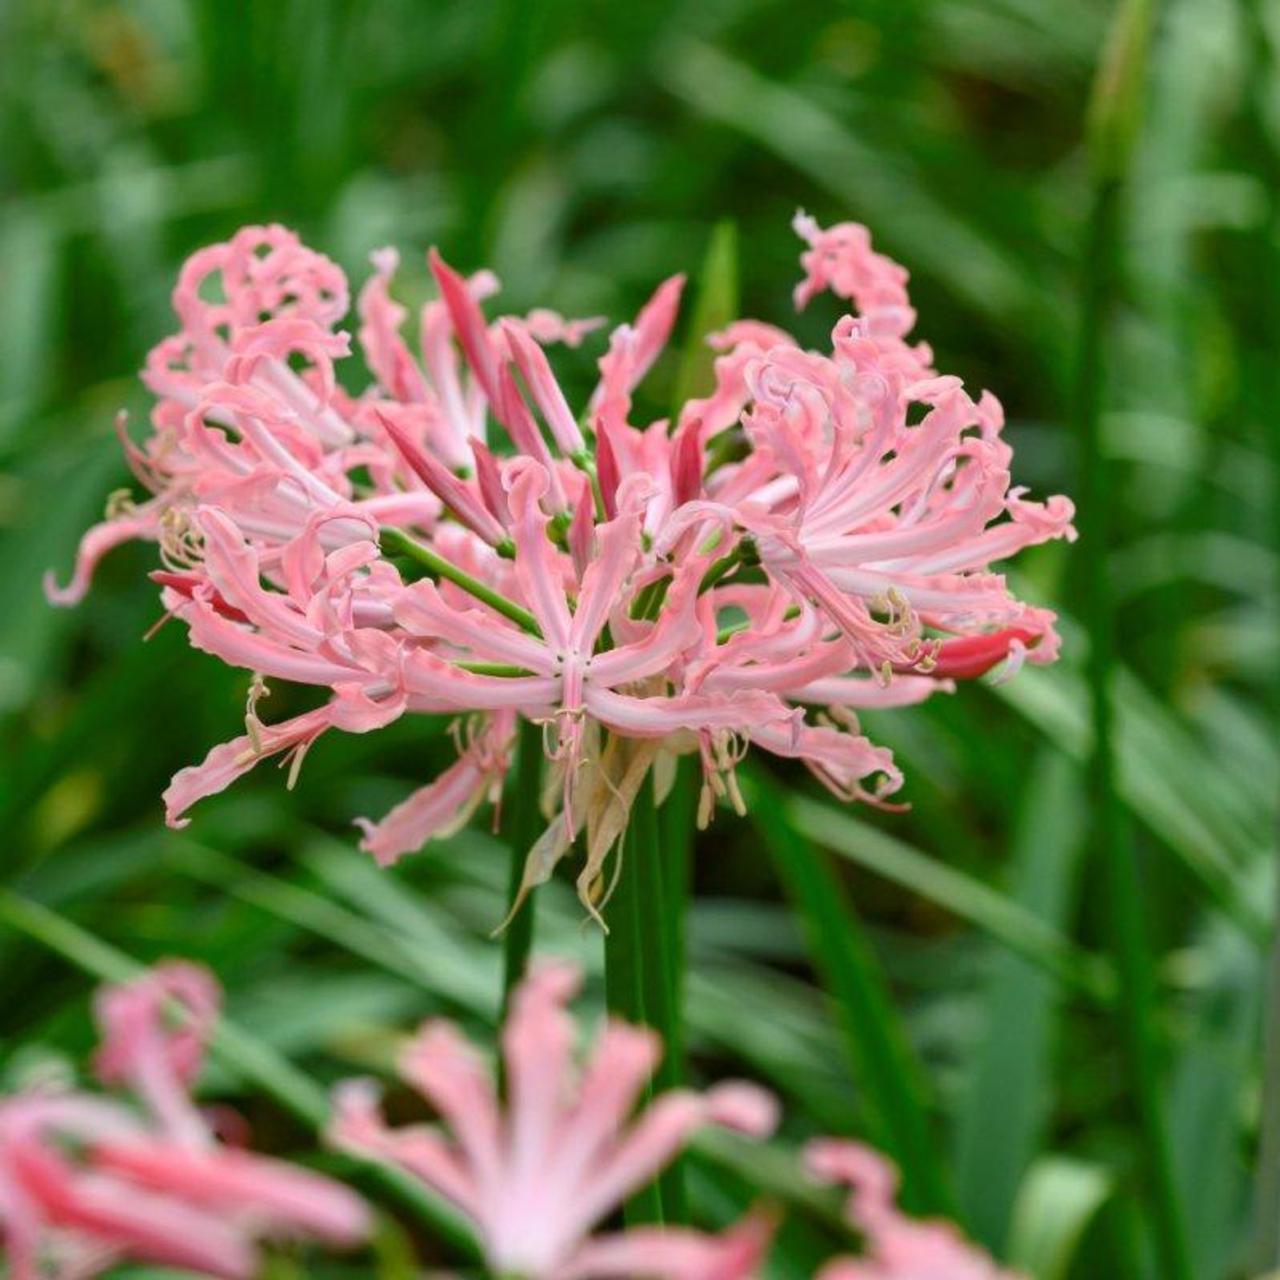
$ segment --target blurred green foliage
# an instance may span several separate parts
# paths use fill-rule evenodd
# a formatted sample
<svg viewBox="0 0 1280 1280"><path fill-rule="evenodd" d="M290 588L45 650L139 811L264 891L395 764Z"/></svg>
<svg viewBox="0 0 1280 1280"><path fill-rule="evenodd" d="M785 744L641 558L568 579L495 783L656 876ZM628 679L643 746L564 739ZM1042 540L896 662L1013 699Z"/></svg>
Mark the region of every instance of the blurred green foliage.
<svg viewBox="0 0 1280 1280"><path fill-rule="evenodd" d="M249 221L283 220L361 279L375 246L401 247L408 296L426 293L425 247L501 275L506 305L626 318L671 270L697 271L717 222L735 225L743 313L786 324L799 244L786 227L794 208L868 222L879 246L911 267L920 326L944 369L997 392L1009 411L1019 479L1040 492L1071 491L1076 470L1069 401L1090 178L1083 142L1086 103L1112 7L1103 0L900 0L614 4L500 0L8 0L0 13L0 686L2 882L142 961L173 954L203 958L222 978L238 1025L318 1080L387 1066L397 1031L438 1009L491 1028L500 988L501 848L479 828L383 874L355 851L350 817L383 809L447 759L448 739L421 721L317 746L292 793L266 768L200 809L189 834L164 832L157 795L172 772L237 730L247 681L188 647L178 626L142 640L157 615L146 547L117 551L78 611L52 611L39 591L45 568L67 572L76 538L126 476L109 424L116 408L148 411L133 372L170 325L166 293L185 254ZM1116 468L1110 561L1118 608L1117 788L1133 822L1154 965L1173 1156L1198 1276L1241 1275L1260 1090L1257 1046L1280 767L1274 712L1277 647L1275 182L1280 92L1265 48L1280 26L1275 0L1166 0L1158 16L1122 245L1121 303L1107 333L1102 446ZM795 772L781 819L833 853L924 1073L935 1140L967 1229L1040 1276L1152 1276L1151 1241L1114 1027L1100 870L1082 834L1089 723L1067 548L1050 547L1018 564L1024 593L1067 614L1061 667L865 721L906 767L910 813L841 815ZM694 1072L744 1070L775 1084L792 1108L780 1148L818 1131L862 1132L879 1099L862 1096L760 837L725 814L697 842L688 1003ZM0 922L0 1074L8 1085L87 1049L87 975ZM791 1162L709 1142L690 1171L699 1216L723 1220L760 1180L796 1207L781 1240L778 1275L801 1275L837 1236L828 1202L797 1184ZM207 1082L247 1112L262 1147L313 1151L305 1126L233 1061ZM581 953L598 976L599 944L559 885L540 898L539 945ZM403 1276L410 1219L389 1198L376 1273ZM654 372L651 408L661 413L690 365L675 353ZM816 346L836 313L818 302L794 326ZM269 710L282 717L306 695L278 687Z"/></svg>

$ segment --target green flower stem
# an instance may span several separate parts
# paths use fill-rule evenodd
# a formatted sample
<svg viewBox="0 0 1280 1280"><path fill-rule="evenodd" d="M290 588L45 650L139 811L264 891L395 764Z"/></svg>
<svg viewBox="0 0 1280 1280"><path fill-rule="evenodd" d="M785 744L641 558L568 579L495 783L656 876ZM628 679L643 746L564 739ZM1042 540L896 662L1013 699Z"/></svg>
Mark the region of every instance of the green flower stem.
<svg viewBox="0 0 1280 1280"><path fill-rule="evenodd" d="M630 854L635 866L637 893L635 901L640 949L640 983L643 1006L643 1021L662 1035L663 1055L653 1079L657 1091L676 1087L683 1082L683 1035L676 999L675 957L669 911L671 896L665 883L665 866L656 796L651 773L637 795L630 821ZM688 1222L683 1166L678 1158L661 1176L659 1182L664 1218L667 1223Z"/></svg>
<svg viewBox="0 0 1280 1280"><path fill-rule="evenodd" d="M532 613L463 571L402 530L387 525L380 529L379 537L381 548L385 554L405 557L424 569L429 575L449 580L532 635L541 636L540 628Z"/></svg>
<svg viewBox="0 0 1280 1280"><path fill-rule="evenodd" d="M543 746L541 726L522 718L518 734L515 767L510 776L504 801L503 826L510 851L509 908L513 908L522 882L527 855L541 832L540 803L542 780ZM510 918L503 934L504 971L502 1008L504 1021L512 990L525 974L532 947L535 917L535 899L532 891Z"/></svg>
<svg viewBox="0 0 1280 1280"><path fill-rule="evenodd" d="M453 665L472 674L477 674L508 678L526 677L535 674L526 669L509 664L481 661L457 661Z"/></svg>
<svg viewBox="0 0 1280 1280"><path fill-rule="evenodd" d="M717 635L717 644L723 644L733 636L748 629L751 624L749 619L742 619L719 628ZM796 606L790 606L783 616L783 621L789 621L799 616L801 610Z"/></svg>
<svg viewBox="0 0 1280 1280"><path fill-rule="evenodd" d="M613 891L606 908L607 931L604 936L604 962L606 1005L611 1015L633 1024L647 1024L644 997L643 957L639 899L641 894L640 860L643 856L637 849L638 842L633 810L633 823L623 834L618 852L621 861ZM660 1185L655 1182L635 1193L624 1205L624 1217L628 1225L665 1222ZM643 1102L652 1097L652 1087L646 1089ZM634 808L639 809L644 801L641 797Z"/></svg>
<svg viewBox="0 0 1280 1280"><path fill-rule="evenodd" d="M683 1061L685 975L687 966L687 913L692 890L692 855L700 777L697 756L687 755L680 758L671 791L658 814L661 834L660 851L663 890L665 895L665 915L673 1013L671 1054L678 1065Z"/></svg>
<svg viewBox="0 0 1280 1280"><path fill-rule="evenodd" d="M221 1016L210 1042L211 1053L238 1076L262 1090L317 1135L322 1135L330 1117L329 1099L324 1089L281 1056L274 1048ZM119 950L41 904L4 889L0 891L0 921L37 942L100 981L115 983L127 981L144 972L144 967ZM427 1226L459 1250L469 1262L478 1258L480 1252L472 1235L455 1212L417 1180L391 1165L342 1156L339 1163L351 1172L364 1172L395 1197Z"/></svg>
<svg viewBox="0 0 1280 1280"><path fill-rule="evenodd" d="M589 451L584 450L570 455L570 461L588 477L591 486L596 519L603 522L608 517L594 459Z"/></svg>
<svg viewBox="0 0 1280 1280"><path fill-rule="evenodd" d="M605 963L606 1003L611 1014L628 1022L651 1027L663 1038L664 1055L647 1094L679 1084L683 1076L680 1047L683 1041L675 997L678 981L673 969L673 953L667 918L668 899L664 884L658 820L651 781L646 781L638 794L619 852L621 860L613 893L606 908ZM679 1223L688 1220L682 1168L678 1161L653 1185L642 1190L624 1206L627 1222Z"/></svg>
<svg viewBox="0 0 1280 1280"><path fill-rule="evenodd" d="M1164 1108L1157 1001L1145 919L1144 890L1128 820L1116 790L1113 686L1115 662L1114 605L1109 580L1110 518L1113 502L1110 469L1100 441L1110 316L1119 288L1125 200L1144 87L1146 57L1154 16L1155 0L1121 0L1095 87L1089 122L1089 141L1093 172L1093 199L1084 249L1075 393L1080 455L1079 502L1081 615L1089 634L1088 674L1094 744L1089 765L1089 791L1093 798L1093 845L1100 860L1109 904L1119 990L1117 1029L1124 1049L1129 1088L1136 1105L1146 1190L1160 1273L1170 1280L1190 1280L1193 1274Z"/></svg>
<svg viewBox="0 0 1280 1280"><path fill-rule="evenodd" d="M709 567L699 586L698 595L704 594L742 567L759 564L758 556L754 553L754 545L745 537L734 549L718 559Z"/></svg>

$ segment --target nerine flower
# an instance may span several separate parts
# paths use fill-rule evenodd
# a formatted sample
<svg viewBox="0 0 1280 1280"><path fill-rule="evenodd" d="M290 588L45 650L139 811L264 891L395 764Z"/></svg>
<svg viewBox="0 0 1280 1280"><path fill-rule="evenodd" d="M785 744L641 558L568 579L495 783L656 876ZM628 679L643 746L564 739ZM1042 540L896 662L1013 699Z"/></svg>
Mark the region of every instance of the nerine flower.
<svg viewBox="0 0 1280 1280"><path fill-rule="evenodd" d="M145 444L124 446L149 499L114 498L106 522L85 535L71 584L53 598L79 599L101 554L125 538L151 538L161 549L157 580L166 612L185 622L193 644L252 674L245 733L178 774L165 795L169 822L271 755L300 759L327 729L366 733L408 712L455 718L460 760L377 822L361 819L365 847L386 863L453 828L500 788L518 721L541 724L556 779L546 833L531 852L525 882L537 883L585 828L584 902L596 900L602 863L648 770L670 753L696 752L703 769L702 821L721 798L740 805L733 767L750 746L802 761L840 797L883 803L903 781L889 753L860 734L857 709L907 705L995 669L1053 660L1058 644L1052 613L1017 600L992 565L1039 541L1074 537L1068 500L1033 501L1014 486L999 402L935 371L928 346L907 340L915 322L904 269L873 250L866 229L849 223L825 229L801 214L795 226L807 243L798 305L829 289L855 308L835 324L829 351L806 351L778 327L743 319L716 336L715 386L668 421L636 422L635 390L658 360L676 322L682 278L666 280L632 322L611 331L594 390L577 404L556 377L545 344L581 342L595 324L542 312L488 319L482 306L498 287L488 272L465 279L431 252L439 295L420 312L416 351L404 334L407 311L392 299L396 255L382 250L359 299L359 341L372 382L357 395L337 383L348 289L340 269L280 227L250 228L188 260L173 298L182 329L151 352L143 378L158 398ZM268 679L325 689L324 705L279 724L257 714Z"/></svg>
<svg viewBox="0 0 1280 1280"><path fill-rule="evenodd" d="M246 1280L260 1271L259 1239L274 1237L313 1238L344 1246L360 1241L368 1231L367 1211L357 1195L319 1175L224 1144L189 1096L220 996L206 971L176 963L156 968L133 982L103 991L97 1009L102 1038L96 1066L102 1081L129 1091L133 1104L87 1093L36 1089L0 1100L0 1231L11 1280L73 1280L93 1276L125 1260L143 1261Z"/></svg>
<svg viewBox="0 0 1280 1280"><path fill-rule="evenodd" d="M805 1159L811 1173L822 1181L847 1185L851 1191L845 1215L864 1239L863 1255L836 1259L822 1267L817 1280L1020 1280L1019 1276L1000 1267L987 1253L965 1240L954 1224L944 1220L917 1220L904 1215L895 1203L898 1179L895 1167L879 1153L857 1142L827 1138L810 1144Z"/></svg>
<svg viewBox="0 0 1280 1280"><path fill-rule="evenodd" d="M473 1223L491 1270L535 1280L637 1275L693 1280L752 1275L771 1234L763 1219L751 1217L720 1237L689 1229L591 1233L626 1197L652 1180L701 1126L722 1125L757 1137L769 1133L776 1122L776 1102L767 1092L746 1083L724 1083L702 1093L681 1089L660 1094L632 1120L632 1110L662 1051L654 1032L610 1019L581 1071L573 1063L575 1025L565 1006L578 987L579 973L568 964L543 962L517 988L501 1040L507 1101L500 1101L487 1065L452 1024L440 1020L424 1025L401 1060L401 1074L434 1108L443 1124L389 1129L379 1113L376 1089L366 1081L349 1082L338 1089L331 1138L346 1150L396 1163L452 1202Z"/></svg>

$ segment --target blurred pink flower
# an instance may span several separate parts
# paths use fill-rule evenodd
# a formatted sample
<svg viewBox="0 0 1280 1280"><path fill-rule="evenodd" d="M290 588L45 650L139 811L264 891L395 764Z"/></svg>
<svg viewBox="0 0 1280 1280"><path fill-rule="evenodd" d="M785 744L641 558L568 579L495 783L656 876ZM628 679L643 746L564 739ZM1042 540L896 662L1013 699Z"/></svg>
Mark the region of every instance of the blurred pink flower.
<svg viewBox="0 0 1280 1280"><path fill-rule="evenodd" d="M663 1232L652 1229L590 1237L592 1229L671 1161L698 1127L719 1124L757 1137L770 1133L776 1121L776 1102L767 1092L746 1083L723 1083L701 1094L681 1089L661 1094L632 1121L628 1118L661 1053L661 1045L652 1031L610 1020L581 1073L571 1061L576 1026L565 1007L579 985L576 969L562 963L543 963L518 988L501 1038L508 1101L500 1102L485 1062L450 1022L431 1022L422 1028L402 1061L401 1076L435 1107L448 1133L429 1125L390 1130L379 1114L376 1091L368 1081L349 1082L338 1089L332 1140L343 1149L395 1162L454 1203L474 1224L491 1270L536 1279L641 1274L686 1280L750 1276L770 1234L763 1220L749 1219L722 1238L688 1230Z"/></svg>
<svg viewBox="0 0 1280 1280"><path fill-rule="evenodd" d="M954 1224L943 1220L918 1220L907 1217L896 1207L897 1172L889 1161L873 1150L856 1142L828 1139L811 1144L805 1156L810 1171L822 1181L845 1184L852 1190L845 1213L864 1238L864 1256L838 1259L824 1265L817 1280L1020 1280L1019 1276L998 1266L985 1252L965 1240Z"/></svg>
<svg viewBox="0 0 1280 1280"><path fill-rule="evenodd" d="M13 1280L88 1278L124 1260L147 1261L229 1278L256 1276L260 1263L257 1240L269 1237L307 1237L345 1246L360 1241L369 1229L366 1208L355 1194L319 1175L221 1144L189 1094L217 1013L220 993L205 970L177 963L158 967L133 982L104 990L97 1004L102 1037L96 1068L103 1081L129 1091L138 1106L81 1093L34 1090L0 1100L0 1231Z"/></svg>

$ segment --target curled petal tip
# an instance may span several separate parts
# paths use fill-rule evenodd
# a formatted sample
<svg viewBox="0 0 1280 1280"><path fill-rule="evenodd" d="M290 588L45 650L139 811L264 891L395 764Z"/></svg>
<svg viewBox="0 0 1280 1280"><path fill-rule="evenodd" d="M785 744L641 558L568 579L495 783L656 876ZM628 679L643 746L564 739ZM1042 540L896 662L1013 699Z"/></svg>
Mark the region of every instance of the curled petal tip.
<svg viewBox="0 0 1280 1280"><path fill-rule="evenodd" d="M776 1096L768 1090L746 1081L727 1081L712 1088L706 1095L708 1119L713 1123L754 1138L768 1138L776 1129L780 1115L780 1107Z"/></svg>
<svg viewBox="0 0 1280 1280"><path fill-rule="evenodd" d="M63 607L69 607L79 603L87 592L87 584L78 581L74 578L64 587L60 586L55 572L49 568L42 576L42 589L47 601L52 605Z"/></svg>

